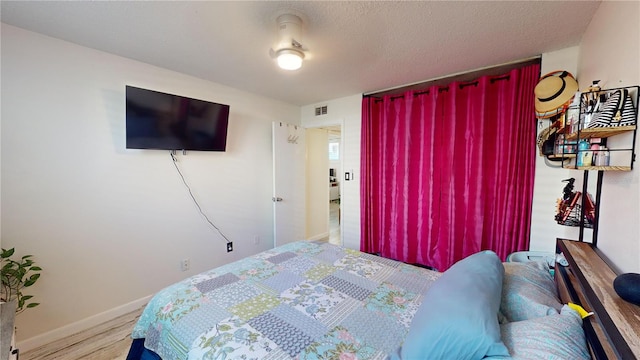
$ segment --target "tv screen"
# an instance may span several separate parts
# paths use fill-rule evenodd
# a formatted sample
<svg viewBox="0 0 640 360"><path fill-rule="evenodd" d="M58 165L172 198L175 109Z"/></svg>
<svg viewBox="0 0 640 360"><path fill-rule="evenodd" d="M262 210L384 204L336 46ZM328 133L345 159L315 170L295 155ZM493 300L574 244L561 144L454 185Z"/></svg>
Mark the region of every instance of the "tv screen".
<svg viewBox="0 0 640 360"><path fill-rule="evenodd" d="M126 148L131 149L193 150L208 151L226 151L226 144L229 110L229 106L130 86L126 86Z"/></svg>

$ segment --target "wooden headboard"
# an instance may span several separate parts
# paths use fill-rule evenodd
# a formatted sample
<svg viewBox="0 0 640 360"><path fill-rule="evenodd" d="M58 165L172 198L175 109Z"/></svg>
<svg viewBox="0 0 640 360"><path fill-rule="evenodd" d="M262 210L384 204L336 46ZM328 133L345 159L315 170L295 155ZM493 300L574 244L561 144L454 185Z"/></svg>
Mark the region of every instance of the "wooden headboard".
<svg viewBox="0 0 640 360"><path fill-rule="evenodd" d="M581 242L563 239L557 239L557 253L563 253L569 264L566 268L556 263L555 276L559 296L563 303L571 302L579 304L588 311L595 313L584 320L584 328L591 354L593 359L640 359L640 307L632 304L621 299L613 288L613 282L617 274L596 251L590 243Z"/></svg>

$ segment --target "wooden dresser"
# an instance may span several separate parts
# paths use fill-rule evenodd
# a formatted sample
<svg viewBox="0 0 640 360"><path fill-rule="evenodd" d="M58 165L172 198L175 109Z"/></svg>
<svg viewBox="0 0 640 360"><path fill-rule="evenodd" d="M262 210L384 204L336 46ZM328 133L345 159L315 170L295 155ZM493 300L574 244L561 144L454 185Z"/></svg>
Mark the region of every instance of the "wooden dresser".
<svg viewBox="0 0 640 360"><path fill-rule="evenodd" d="M613 282L617 275L593 247L590 243L580 242L563 239L557 239L557 252L563 253L569 264L566 268L556 263L555 277L559 295L563 303L571 302L579 304L594 314L584 320L585 333L591 350L593 359L640 359L640 306L634 305L621 299L613 288Z"/></svg>

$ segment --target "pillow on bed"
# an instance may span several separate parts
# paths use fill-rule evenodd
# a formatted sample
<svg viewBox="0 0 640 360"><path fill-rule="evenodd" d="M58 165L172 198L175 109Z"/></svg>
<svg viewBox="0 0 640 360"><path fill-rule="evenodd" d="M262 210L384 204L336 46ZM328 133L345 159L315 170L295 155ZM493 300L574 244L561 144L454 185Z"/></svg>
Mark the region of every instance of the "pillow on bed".
<svg viewBox="0 0 640 360"><path fill-rule="evenodd" d="M509 323L501 325L502 340L507 347L513 359L570 359L575 360L591 358L587 347L581 318L579 314L565 305L560 313L528 320Z"/></svg>
<svg viewBox="0 0 640 360"><path fill-rule="evenodd" d="M401 358L406 359L481 359L486 356L497 355L509 356L508 351L500 339L500 332L497 316L500 301L504 268L498 256L493 251L484 251L472 255L456 263L434 282L425 295L422 303L412 321L407 337L401 349Z"/></svg>
<svg viewBox="0 0 640 360"><path fill-rule="evenodd" d="M562 306L558 299L556 286L546 264L535 262L527 262L517 263L503 263L505 270L502 293L502 300L500 306L500 312L508 322L527 320L548 315L557 314Z"/></svg>

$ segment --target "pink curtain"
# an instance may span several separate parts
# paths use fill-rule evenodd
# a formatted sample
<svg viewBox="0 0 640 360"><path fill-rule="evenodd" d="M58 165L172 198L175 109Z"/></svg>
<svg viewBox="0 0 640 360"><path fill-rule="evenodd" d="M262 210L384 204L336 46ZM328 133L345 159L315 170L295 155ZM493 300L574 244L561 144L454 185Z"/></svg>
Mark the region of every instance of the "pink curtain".
<svg viewBox="0 0 640 360"><path fill-rule="evenodd" d="M495 251L504 259L511 252L527 249L529 241L536 149L536 127L533 90L539 78L539 64L510 71L502 77L483 77L472 83L453 83L446 87L432 87L423 92L409 91L400 96L379 98L365 97L362 104L361 250L406 262L428 265L443 271L460 259L478 251L488 249Z"/></svg>

